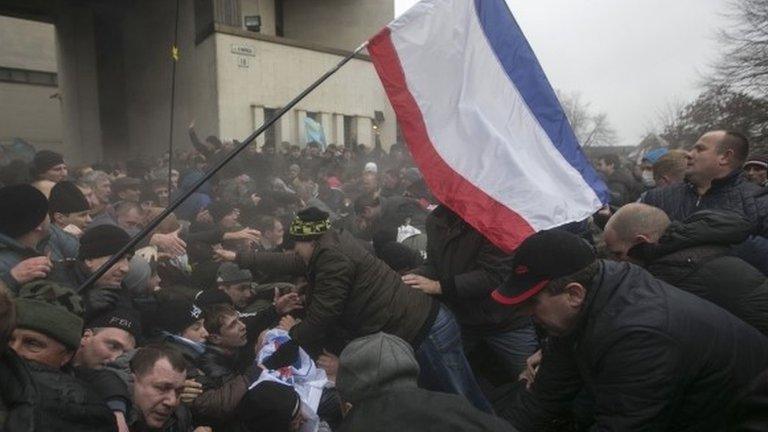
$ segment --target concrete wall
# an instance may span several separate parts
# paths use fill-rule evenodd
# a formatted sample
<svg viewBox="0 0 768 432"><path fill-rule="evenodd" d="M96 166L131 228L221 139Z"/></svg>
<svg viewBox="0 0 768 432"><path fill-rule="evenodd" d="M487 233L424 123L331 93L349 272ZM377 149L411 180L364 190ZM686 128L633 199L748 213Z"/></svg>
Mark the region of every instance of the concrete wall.
<svg viewBox="0 0 768 432"><path fill-rule="evenodd" d="M241 0L241 10L242 16L260 15L262 24L260 33L265 35L276 36L275 5L275 0ZM244 25L241 26L245 29Z"/></svg>
<svg viewBox="0 0 768 432"><path fill-rule="evenodd" d="M394 18L394 0L283 0L284 14L284 36L288 38L310 42L337 49L353 50L363 42L368 39L387 24Z"/></svg>
<svg viewBox="0 0 768 432"><path fill-rule="evenodd" d="M37 147L63 151L62 138L62 126L60 100L56 95L60 92L57 87L18 83L0 82L0 140L5 141L17 137L24 139ZM50 24L0 16L0 67L40 71L57 73L55 31L54 26Z"/></svg>
<svg viewBox="0 0 768 432"><path fill-rule="evenodd" d="M219 91L219 119L222 138L242 138L251 133L255 117L261 108L281 108L342 58L338 55L218 32L215 36L217 56L217 79ZM335 131L334 118L343 115L359 117L358 142L370 146L374 144L371 122L376 110L384 111L385 121L382 125L382 143L386 148L395 141L395 117L371 62L359 59L355 58L300 103L280 121L278 140L304 145L302 121L308 111L319 113L329 143L343 141ZM233 46L244 45L253 49L254 57L231 52Z"/></svg>

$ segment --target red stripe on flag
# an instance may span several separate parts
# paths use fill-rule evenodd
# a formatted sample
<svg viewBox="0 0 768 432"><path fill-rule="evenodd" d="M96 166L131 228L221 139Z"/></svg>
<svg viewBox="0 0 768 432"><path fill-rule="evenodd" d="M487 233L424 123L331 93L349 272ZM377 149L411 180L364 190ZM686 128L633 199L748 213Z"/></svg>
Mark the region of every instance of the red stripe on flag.
<svg viewBox="0 0 768 432"><path fill-rule="evenodd" d="M415 99L408 89L401 63L390 37L390 29L386 27L369 42L368 51L390 101L394 109L403 134L412 154L433 194L444 204L450 208L497 246L507 252L512 252L525 238L534 233L534 229L518 214L495 200L451 168L437 152L429 137L424 120ZM429 61L427 56L423 61Z"/></svg>

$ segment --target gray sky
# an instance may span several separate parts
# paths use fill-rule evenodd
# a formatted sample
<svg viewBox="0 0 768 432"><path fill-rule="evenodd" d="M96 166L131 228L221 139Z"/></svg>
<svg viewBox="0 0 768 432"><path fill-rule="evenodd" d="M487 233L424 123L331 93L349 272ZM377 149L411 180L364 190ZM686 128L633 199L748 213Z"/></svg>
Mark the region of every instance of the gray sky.
<svg viewBox="0 0 768 432"><path fill-rule="evenodd" d="M579 92L583 102L589 102L593 111L605 112L619 135L619 145L635 145L656 121L658 112L671 104L688 103L698 94L701 76L718 57L718 45L715 39L716 30L723 25L727 0L506 0L536 54L553 86L567 93ZM418 1L414 0L395 0L395 16L399 15Z"/></svg>

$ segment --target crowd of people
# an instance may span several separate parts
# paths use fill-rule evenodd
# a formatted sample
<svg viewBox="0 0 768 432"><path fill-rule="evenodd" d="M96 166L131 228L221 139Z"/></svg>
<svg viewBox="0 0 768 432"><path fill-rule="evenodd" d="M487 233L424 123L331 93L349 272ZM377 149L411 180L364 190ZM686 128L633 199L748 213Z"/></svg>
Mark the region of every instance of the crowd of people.
<svg viewBox="0 0 768 432"><path fill-rule="evenodd" d="M310 142L304 148L284 142L250 146L200 187L192 188L239 144L210 136L202 141L190 124L190 148L170 157L70 166L65 156L49 150L37 151L33 160L12 160L0 172L0 431L367 431L371 430L552 431L674 431L765 430L768 426L768 280L768 157L750 155L747 137L733 131L710 131L685 150L654 149L634 164L609 153L594 162L610 191L610 203L589 219L531 235L512 255L501 250L432 194L404 146L348 147ZM190 195L158 225L152 224L179 196ZM127 254L119 254L138 235L141 239Z"/></svg>

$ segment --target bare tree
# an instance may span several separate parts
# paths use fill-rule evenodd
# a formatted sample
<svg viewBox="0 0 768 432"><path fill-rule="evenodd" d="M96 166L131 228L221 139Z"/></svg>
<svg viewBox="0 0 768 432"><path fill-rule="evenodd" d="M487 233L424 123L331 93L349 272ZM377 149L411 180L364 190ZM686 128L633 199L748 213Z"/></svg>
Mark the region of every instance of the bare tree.
<svg viewBox="0 0 768 432"><path fill-rule="evenodd" d="M768 94L768 0L732 0L728 14L730 25L719 32L719 40L723 43L725 50L723 55L716 67L715 75L719 84L728 85L735 89L762 96Z"/></svg>
<svg viewBox="0 0 768 432"><path fill-rule="evenodd" d="M579 142L583 147L594 146L606 146L615 144L617 140L617 135L615 131L612 127L605 113L593 113L590 108L590 104L582 101L581 94L577 92L567 94L560 91L556 91L557 96L573 130Z"/></svg>

